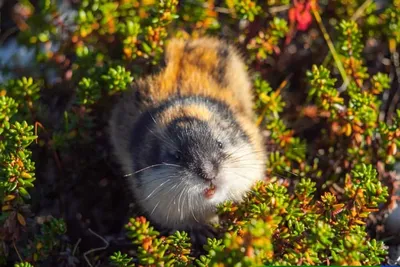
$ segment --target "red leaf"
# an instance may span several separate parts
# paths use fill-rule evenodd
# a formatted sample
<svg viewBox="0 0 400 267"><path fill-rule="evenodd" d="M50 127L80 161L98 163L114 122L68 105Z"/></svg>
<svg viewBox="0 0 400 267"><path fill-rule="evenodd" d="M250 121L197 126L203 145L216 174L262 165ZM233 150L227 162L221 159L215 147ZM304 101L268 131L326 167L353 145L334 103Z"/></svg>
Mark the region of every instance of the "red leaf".
<svg viewBox="0 0 400 267"><path fill-rule="evenodd" d="M289 21L291 18L292 15L293 17L292 11L294 14L294 19L296 22L297 26L297 30L304 31L308 29L312 22L311 7L311 2L308 0L294 0L294 4L293 11L289 10Z"/></svg>

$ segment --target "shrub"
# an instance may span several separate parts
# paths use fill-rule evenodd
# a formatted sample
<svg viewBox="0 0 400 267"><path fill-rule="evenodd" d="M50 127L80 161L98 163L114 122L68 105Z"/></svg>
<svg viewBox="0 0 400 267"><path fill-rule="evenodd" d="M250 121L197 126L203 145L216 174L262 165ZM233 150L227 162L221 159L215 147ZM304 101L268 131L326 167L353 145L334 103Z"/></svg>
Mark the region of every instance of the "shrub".
<svg viewBox="0 0 400 267"><path fill-rule="evenodd" d="M73 266L79 263L122 266L150 265L159 266L354 265L377 265L387 262L387 249L374 233L380 230L370 221L378 212L387 212L395 200L396 184L389 174L400 155L400 118L399 101L393 101L399 72L398 55L399 1L394 1L381 9L372 1L332 1L327 5L313 1L195 1L164 0L160 1L113 0L67 1L62 5L50 0L39 0L34 4L29 1L20 1L12 7L16 13L13 17L18 33L10 38L18 39L18 47L33 50L33 58L24 65L1 64L4 81L0 88L0 197L2 207L0 222L1 236L0 263L27 266L46 264ZM114 98L127 89L133 80L158 71L163 55L165 44L170 37L195 38L203 35L221 35L236 45L244 56L253 80L257 123L267 136L268 159L265 165L267 179L256 184L241 204L227 202L217 208L222 220L215 227L223 237L219 239L208 239L203 251L194 250L187 232L178 232L163 237L145 217L137 216L125 221L118 203L127 202L122 197L118 170L114 170L106 139L107 122ZM118 246L118 225L114 221L124 222L129 251ZM391 58L392 69L385 60L378 60L383 55Z"/></svg>

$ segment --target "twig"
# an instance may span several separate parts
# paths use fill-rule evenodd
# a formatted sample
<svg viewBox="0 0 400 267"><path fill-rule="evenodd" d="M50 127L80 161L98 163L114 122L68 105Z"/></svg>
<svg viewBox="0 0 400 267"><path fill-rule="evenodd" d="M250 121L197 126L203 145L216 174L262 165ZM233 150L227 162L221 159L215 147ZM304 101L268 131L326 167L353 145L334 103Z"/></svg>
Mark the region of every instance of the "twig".
<svg viewBox="0 0 400 267"><path fill-rule="evenodd" d="M340 193L344 194L345 192L345 190L336 183L333 183L332 186L334 189Z"/></svg>
<svg viewBox="0 0 400 267"><path fill-rule="evenodd" d="M218 12L216 13L229 14L230 12L228 8L218 7L214 7L214 11ZM204 8L205 6L207 9L208 5L209 4L204 4Z"/></svg>
<svg viewBox="0 0 400 267"><path fill-rule="evenodd" d="M97 237L102 240L105 244L105 246L97 248L92 249L88 251L83 254L86 261L90 267L93 267L93 265L92 265L87 257L87 255L97 251L99 251L107 249L109 246L109 242L99 235L93 231L89 228L88 230L89 232Z"/></svg>
<svg viewBox="0 0 400 267"><path fill-rule="evenodd" d="M400 98L400 65L399 54L397 51L397 47L396 40L392 38L389 41L389 50L391 54L392 59L395 70L395 73L397 80L398 87L393 97L388 100L387 119L390 115L390 114L394 113L396 108L397 103Z"/></svg>
<svg viewBox="0 0 400 267"><path fill-rule="evenodd" d="M372 2L372 0L366 0L361 6L360 5L356 11L355 11L350 19L353 21L357 21L361 16L365 10ZM331 57L331 52L328 52L328 53L324 59L324 61L323 65L326 66L329 62L331 60L330 55Z"/></svg>
<svg viewBox="0 0 400 267"><path fill-rule="evenodd" d="M52 139L49 136L50 134L39 121L36 121L34 125L35 129L35 135L38 136L38 131L37 133L38 127L39 127L44 130L47 135L46 137L49 142ZM62 167L61 161L57 153L56 148L55 150L52 146L51 148L53 151L53 156L56 162L56 164L59 170L60 170L64 169ZM35 141L36 145L38 142L38 138L36 138Z"/></svg>
<svg viewBox="0 0 400 267"><path fill-rule="evenodd" d="M74 247L72 252L72 256L74 256L78 246L80 244L81 240L81 238L79 238Z"/></svg>
<svg viewBox="0 0 400 267"><path fill-rule="evenodd" d="M341 61L340 60L328 33L325 27L322 22L322 20L319 13L316 9L315 4L314 6L313 4L311 9L314 16L319 26L325 40L333 57L341 76L344 82L341 88L346 88L349 82L349 80L347 76Z"/></svg>
<svg viewBox="0 0 400 267"><path fill-rule="evenodd" d="M6 39L14 33L18 31L18 27L13 27L9 29L0 37L0 46L4 43Z"/></svg>
<svg viewBox="0 0 400 267"><path fill-rule="evenodd" d="M280 5L282 6L277 6L271 7L268 9L269 13L273 14L283 12L290 9L291 5Z"/></svg>
<svg viewBox="0 0 400 267"><path fill-rule="evenodd" d="M286 11L286 10L290 9L291 6L289 5L282 5L280 6L276 6L268 8L268 12L271 14L274 14ZM222 7L218 7L218 6L213 8L215 12L225 14L230 14L231 12L228 8ZM203 6L201 7L205 8L209 8L209 4L207 3L205 3L201 5Z"/></svg>
<svg viewBox="0 0 400 267"><path fill-rule="evenodd" d="M351 18L351 20L355 21L359 19L362 15L365 10L373 1L371 0L366 0L354 13Z"/></svg>
<svg viewBox="0 0 400 267"><path fill-rule="evenodd" d="M20 259L20 262L23 262L23 260L16 246L15 241L13 241L13 246L17 254L19 259Z"/></svg>

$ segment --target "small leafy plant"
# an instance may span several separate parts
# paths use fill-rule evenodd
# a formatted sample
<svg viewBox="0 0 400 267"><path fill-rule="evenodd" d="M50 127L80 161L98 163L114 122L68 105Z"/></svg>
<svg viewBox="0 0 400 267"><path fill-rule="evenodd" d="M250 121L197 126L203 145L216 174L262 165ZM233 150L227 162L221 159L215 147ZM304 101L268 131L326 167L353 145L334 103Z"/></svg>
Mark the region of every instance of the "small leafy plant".
<svg viewBox="0 0 400 267"><path fill-rule="evenodd" d="M392 171L400 156L400 109L396 94L400 75L398 57L400 37L400 1L396 0L379 5L373 1L283 1L145 0L101 0L63 1L43 0L35 1L23 0L11 5L14 13L10 22L17 31L10 39L17 42L18 48L30 51L33 56L22 66L0 61L0 198L2 211L0 217L0 265L29 266L76 266L80 264L126 266L250 266L273 265L378 265L388 262L387 246L378 238L383 236L377 213L388 213L395 204L398 187ZM108 117L114 101L138 78L155 73L162 67L164 48L169 38L197 38L204 35L220 36L236 45L246 61L253 84L257 124L265 135L268 158L265 163L266 179L257 183L241 204L228 202L217 207L221 220L215 227L222 238L209 238L202 251L194 247L188 233L179 231L165 237L144 217L138 215L126 220L124 192L126 186L114 164L108 145ZM120 236L121 225L125 225L126 235ZM128 248L120 246L121 239Z"/></svg>

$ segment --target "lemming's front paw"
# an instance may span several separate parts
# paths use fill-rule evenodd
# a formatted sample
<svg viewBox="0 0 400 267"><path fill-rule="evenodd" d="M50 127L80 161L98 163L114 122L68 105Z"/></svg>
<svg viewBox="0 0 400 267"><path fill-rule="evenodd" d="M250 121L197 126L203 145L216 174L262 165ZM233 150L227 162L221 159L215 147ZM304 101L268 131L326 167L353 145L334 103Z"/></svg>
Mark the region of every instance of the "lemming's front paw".
<svg viewBox="0 0 400 267"><path fill-rule="evenodd" d="M192 241L192 243L200 244L201 246L207 243L207 238L218 238L219 233L215 228L210 225L206 224L204 224L192 229L188 232Z"/></svg>
<svg viewBox="0 0 400 267"><path fill-rule="evenodd" d="M207 242L207 238L214 238L218 239L222 238L222 233L212 226L208 224L202 224L188 231L188 233L191 239L192 247L192 255L196 257L197 257L205 253L204 247L203 246L208 243Z"/></svg>

